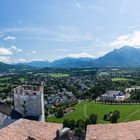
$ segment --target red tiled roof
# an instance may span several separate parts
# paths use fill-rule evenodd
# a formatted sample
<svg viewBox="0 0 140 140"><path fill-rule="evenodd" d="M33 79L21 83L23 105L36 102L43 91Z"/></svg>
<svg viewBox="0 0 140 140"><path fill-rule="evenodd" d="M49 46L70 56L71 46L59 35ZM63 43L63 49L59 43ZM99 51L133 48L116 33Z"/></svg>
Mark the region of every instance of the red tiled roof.
<svg viewBox="0 0 140 140"><path fill-rule="evenodd" d="M62 124L51 123L41 122L34 121L23 119L21 119L12 124L0 130L0 140L26 140L30 138L32 138L36 140L53 140L55 138L57 129L61 129L62 128Z"/></svg>
<svg viewBox="0 0 140 140"><path fill-rule="evenodd" d="M133 122L124 123L110 124L93 125L88 125L87 128L86 136L86 140L139 140L140 138L140 121L135 121Z"/></svg>

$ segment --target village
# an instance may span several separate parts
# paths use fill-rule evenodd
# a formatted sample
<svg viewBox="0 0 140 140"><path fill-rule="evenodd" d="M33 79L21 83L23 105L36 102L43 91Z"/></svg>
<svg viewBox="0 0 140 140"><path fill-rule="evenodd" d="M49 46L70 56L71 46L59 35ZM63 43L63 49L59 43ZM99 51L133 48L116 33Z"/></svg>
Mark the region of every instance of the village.
<svg viewBox="0 0 140 140"><path fill-rule="evenodd" d="M44 72L37 70L35 73L27 72L22 75L21 73L1 75L1 79L3 83L7 87L1 88L0 113L0 125L1 131L9 129L9 131L15 127L19 127L18 124L25 124L36 125L39 127L43 127L43 125L47 125L46 128L51 130L52 134L50 135L51 139L60 139L65 140L65 138L74 140L79 139L83 140L92 137L92 131L96 128L89 129L91 125L115 122L118 123L118 127L120 127L118 122L122 123L126 120L133 118L138 111L132 113L129 119L123 110L127 104L127 111L130 112L134 107L134 110L139 109L139 100L137 100L136 96L140 89L139 85L131 80L138 75L130 71L124 71L124 73L122 69L122 74L118 73L118 70L111 70L107 72L104 68L103 70L94 70L86 71L80 70L74 71L68 71L60 74L60 71L53 73ZM119 115L114 121L111 116L115 115L117 113ZM38 137L42 137L34 135L34 136L27 136L27 139ZM105 108L109 104L110 112ZM98 108L104 108L101 114ZM45 137L50 137L44 134L45 130L41 130ZM8 88L8 84L8 83L12 85ZM123 86L119 84L123 82ZM124 77L122 78L115 78L117 77ZM23 133L27 135L26 132ZM132 101L132 97L134 98ZM82 112L81 114L78 112Z"/></svg>

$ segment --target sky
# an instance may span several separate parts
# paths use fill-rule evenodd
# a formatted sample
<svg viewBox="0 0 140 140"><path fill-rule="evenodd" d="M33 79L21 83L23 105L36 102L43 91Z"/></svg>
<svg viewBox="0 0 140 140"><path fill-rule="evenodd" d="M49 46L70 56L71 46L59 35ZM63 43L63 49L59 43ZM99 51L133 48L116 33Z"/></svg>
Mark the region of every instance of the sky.
<svg viewBox="0 0 140 140"><path fill-rule="evenodd" d="M26 62L36 60L47 60L51 61L62 58L67 57L91 57L96 58L102 56L112 50L127 45L138 47L140 46L140 10L139 6L140 4L140 0L0 0L0 62L11 63Z"/></svg>

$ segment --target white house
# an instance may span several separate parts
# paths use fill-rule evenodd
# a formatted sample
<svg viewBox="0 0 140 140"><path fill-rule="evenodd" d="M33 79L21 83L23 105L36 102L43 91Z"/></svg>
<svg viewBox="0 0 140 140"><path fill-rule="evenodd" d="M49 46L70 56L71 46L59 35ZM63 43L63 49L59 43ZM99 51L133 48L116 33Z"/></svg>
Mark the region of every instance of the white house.
<svg viewBox="0 0 140 140"><path fill-rule="evenodd" d="M139 86L137 86L135 87L126 88L125 90L125 93L129 93L128 94L132 92L132 91L139 90L140 88Z"/></svg>
<svg viewBox="0 0 140 140"><path fill-rule="evenodd" d="M126 99L126 97L124 93L120 91L107 91L107 92L99 97L99 100L104 101L122 101Z"/></svg>

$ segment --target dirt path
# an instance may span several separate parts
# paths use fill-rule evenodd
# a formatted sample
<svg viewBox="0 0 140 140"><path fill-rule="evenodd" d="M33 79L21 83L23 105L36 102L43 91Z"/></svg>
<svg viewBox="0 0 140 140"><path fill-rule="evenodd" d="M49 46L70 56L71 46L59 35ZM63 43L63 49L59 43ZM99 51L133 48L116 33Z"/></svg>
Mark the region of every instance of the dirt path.
<svg viewBox="0 0 140 140"><path fill-rule="evenodd" d="M87 114L86 113L87 105L85 105L84 110L84 114L86 118L89 118Z"/></svg>

